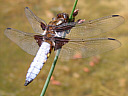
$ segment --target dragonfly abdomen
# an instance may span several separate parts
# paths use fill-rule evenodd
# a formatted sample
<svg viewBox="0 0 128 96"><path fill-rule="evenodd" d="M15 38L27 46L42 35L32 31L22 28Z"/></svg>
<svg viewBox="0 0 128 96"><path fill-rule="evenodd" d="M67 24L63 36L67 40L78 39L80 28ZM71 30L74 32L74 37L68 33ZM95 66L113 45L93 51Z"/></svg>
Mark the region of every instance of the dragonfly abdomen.
<svg viewBox="0 0 128 96"><path fill-rule="evenodd" d="M31 82L34 80L34 79L38 74L42 68L48 57L49 57L51 49L50 51L50 44L46 42L42 42L42 44L39 49L36 56L35 57L29 68L26 76L26 80L24 85L26 86Z"/></svg>

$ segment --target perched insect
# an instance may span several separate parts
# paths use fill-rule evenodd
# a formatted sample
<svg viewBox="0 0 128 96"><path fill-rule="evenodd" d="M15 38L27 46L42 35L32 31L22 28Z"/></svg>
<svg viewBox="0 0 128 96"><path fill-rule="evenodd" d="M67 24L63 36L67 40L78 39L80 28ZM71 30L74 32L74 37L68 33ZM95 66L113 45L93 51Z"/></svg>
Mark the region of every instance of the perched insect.
<svg viewBox="0 0 128 96"><path fill-rule="evenodd" d="M68 14L64 13L60 13L47 24L43 20L38 17L27 7L26 6L25 11L26 15L33 29L36 33L28 33L16 30L16 29L11 28L7 28L5 31L5 35L14 42L22 48L23 50L32 55L36 55L28 70L26 77L26 80L24 85L26 86L31 82L32 82L37 75L39 73L50 54L52 50L56 51L58 49L62 48L60 56L64 59L68 59L73 58L74 54L80 53L82 58L88 57L108 51L112 50L116 48L120 47L121 43L117 40L112 38L90 38L101 34L117 27L123 23L124 22L124 18L123 17L118 15L114 15L108 16L93 20L85 21L80 19L75 22L75 17L78 13L78 10L75 10L73 14L73 20L71 21L70 22Z"/></svg>

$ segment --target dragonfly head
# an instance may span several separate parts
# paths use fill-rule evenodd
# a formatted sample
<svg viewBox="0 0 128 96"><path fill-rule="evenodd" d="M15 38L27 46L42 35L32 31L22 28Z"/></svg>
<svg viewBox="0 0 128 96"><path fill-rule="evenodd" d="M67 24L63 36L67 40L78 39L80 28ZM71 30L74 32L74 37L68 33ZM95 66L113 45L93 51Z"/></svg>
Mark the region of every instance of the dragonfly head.
<svg viewBox="0 0 128 96"><path fill-rule="evenodd" d="M57 19L59 19L65 23L68 22L69 18L69 15L65 13L60 13L58 14L57 15Z"/></svg>
<svg viewBox="0 0 128 96"><path fill-rule="evenodd" d="M69 15L65 13L61 13L57 14L57 17L52 18L52 21L48 23L50 24L48 25L59 25L65 23L67 23L69 20Z"/></svg>

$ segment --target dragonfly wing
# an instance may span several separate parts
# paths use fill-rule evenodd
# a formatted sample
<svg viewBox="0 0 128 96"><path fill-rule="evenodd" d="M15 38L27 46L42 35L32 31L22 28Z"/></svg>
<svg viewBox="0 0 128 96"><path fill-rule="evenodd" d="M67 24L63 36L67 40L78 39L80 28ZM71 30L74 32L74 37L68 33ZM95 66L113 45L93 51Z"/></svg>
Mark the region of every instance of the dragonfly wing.
<svg viewBox="0 0 128 96"><path fill-rule="evenodd" d="M5 31L5 35L11 40L14 42L25 51L30 54L32 55L36 55L37 52L39 48L38 43L37 45L35 38L34 40L34 35L36 34L23 32L12 28L7 28Z"/></svg>
<svg viewBox="0 0 128 96"><path fill-rule="evenodd" d="M79 58L84 58L92 56L106 52L114 49L120 47L121 44L118 40L110 38L90 38L92 39L80 40L69 40L71 41L67 43L62 47L60 57L62 57L62 59L71 59L75 58L76 55L79 55Z"/></svg>
<svg viewBox="0 0 128 96"><path fill-rule="evenodd" d="M41 35L44 31L44 29L43 31L41 25L42 23L44 27L45 26L47 25L45 21L36 16L27 6L25 9L26 18L27 17L29 22L31 25L33 29L36 33L41 33Z"/></svg>
<svg viewBox="0 0 128 96"><path fill-rule="evenodd" d="M116 15L110 15L112 16L108 16L93 20L87 21L86 21L83 23L79 24L77 23L75 27L72 28L69 34L68 33L66 37L69 38L81 38L86 39L84 38L96 36L100 34L108 31L117 27L123 23L124 22L124 18L122 16Z"/></svg>

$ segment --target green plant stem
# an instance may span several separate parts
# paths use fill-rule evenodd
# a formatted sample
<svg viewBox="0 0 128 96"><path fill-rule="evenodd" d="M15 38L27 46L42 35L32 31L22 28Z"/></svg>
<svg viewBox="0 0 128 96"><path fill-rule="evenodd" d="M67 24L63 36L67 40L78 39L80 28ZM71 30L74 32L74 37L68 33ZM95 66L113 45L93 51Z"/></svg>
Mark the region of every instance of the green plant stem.
<svg viewBox="0 0 128 96"><path fill-rule="evenodd" d="M56 63L60 53L61 49L58 49L53 62L49 73L45 83L42 91L40 95L40 96L44 96L47 88L50 81L50 79L53 73ZM77 4L77 1L79 0L75 0L75 2L72 10L69 18L70 22L72 20L72 16L74 11ZM66 35L66 34L65 33L65 35ZM65 36L64 35L64 37L65 37Z"/></svg>
<svg viewBox="0 0 128 96"><path fill-rule="evenodd" d="M77 4L78 0L75 0L75 2L73 8L69 17L69 21L73 20L72 19L72 16Z"/></svg>
<svg viewBox="0 0 128 96"><path fill-rule="evenodd" d="M54 70L58 57L60 53L61 49L58 49L56 54L52 65L49 73L45 83L44 87L40 96L44 96L45 93L47 88L50 81L50 79Z"/></svg>

